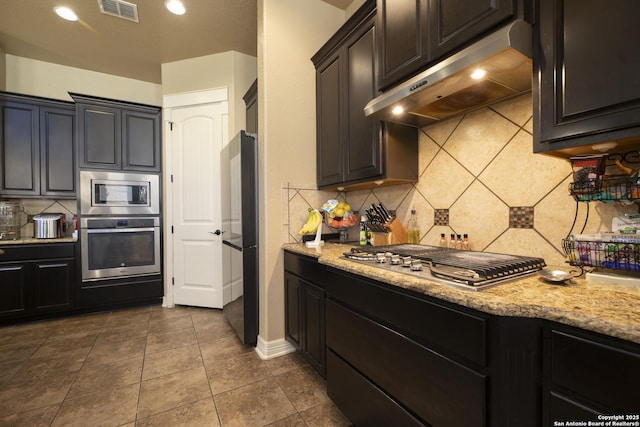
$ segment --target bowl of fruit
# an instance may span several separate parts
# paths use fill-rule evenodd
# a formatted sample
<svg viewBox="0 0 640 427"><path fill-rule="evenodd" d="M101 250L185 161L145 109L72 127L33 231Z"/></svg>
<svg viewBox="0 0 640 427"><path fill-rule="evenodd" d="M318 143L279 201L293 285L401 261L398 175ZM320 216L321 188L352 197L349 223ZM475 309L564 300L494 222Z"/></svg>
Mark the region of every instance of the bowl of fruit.
<svg viewBox="0 0 640 427"><path fill-rule="evenodd" d="M348 229L358 224L358 215L354 213L350 205L346 202L335 200L328 200L321 208L324 213L325 221L328 226L340 232L340 242L346 242L347 240Z"/></svg>

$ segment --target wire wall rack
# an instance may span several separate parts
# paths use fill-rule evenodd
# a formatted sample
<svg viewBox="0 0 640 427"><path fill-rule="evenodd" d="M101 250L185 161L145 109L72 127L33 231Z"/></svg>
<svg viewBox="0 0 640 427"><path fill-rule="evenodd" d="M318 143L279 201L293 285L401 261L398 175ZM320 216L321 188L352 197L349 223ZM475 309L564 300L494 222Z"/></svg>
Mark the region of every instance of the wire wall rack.
<svg viewBox="0 0 640 427"><path fill-rule="evenodd" d="M640 272L640 236L633 235L627 236L622 235L614 239L605 241L599 240L587 240L563 239L562 244L568 263L574 266L601 268L615 270L634 272Z"/></svg>
<svg viewBox="0 0 640 427"><path fill-rule="evenodd" d="M573 181L569 187L570 194L578 201L600 201L608 203L617 201L628 202L640 201L640 152L636 150L625 153L616 153L596 155L579 156L571 158L573 173Z"/></svg>

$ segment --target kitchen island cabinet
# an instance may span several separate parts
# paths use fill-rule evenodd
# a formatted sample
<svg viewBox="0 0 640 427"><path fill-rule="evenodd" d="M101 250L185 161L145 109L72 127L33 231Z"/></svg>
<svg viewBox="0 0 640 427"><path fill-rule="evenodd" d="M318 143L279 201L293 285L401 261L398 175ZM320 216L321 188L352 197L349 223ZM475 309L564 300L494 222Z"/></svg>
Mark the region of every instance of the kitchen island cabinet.
<svg viewBox="0 0 640 427"><path fill-rule="evenodd" d="M418 178L417 152L418 134L415 128L397 124L381 122L364 117L364 106L377 95L375 48L376 44L375 1L368 0L312 58L316 71L317 163L317 183L319 188L362 188L381 184L417 182Z"/></svg>
<svg viewBox="0 0 640 427"><path fill-rule="evenodd" d="M534 72L533 96L534 104L534 152L546 153L568 158L573 155L596 152L591 145L619 140L620 145L637 146L640 138L640 62L634 49L630 48L630 41L640 40L640 28L637 24L637 18L640 14L640 3L633 0L618 1L605 15L599 12L602 4L595 0L558 0L538 2L539 12L536 29L538 40L538 51L533 60Z"/></svg>
<svg viewBox="0 0 640 427"><path fill-rule="evenodd" d="M640 376L640 289L632 286L619 286L576 279L562 286L548 283L535 274L477 292L455 288L347 260L341 257L352 246L328 243L320 251L297 244L284 244L285 251L316 260L319 266L324 266L327 386L328 394L354 424L417 425L447 425L526 426L553 425L554 421L578 420L595 421L593 414L637 413L640 403L635 392ZM456 392L446 392L453 383ZM441 414L436 408L451 408Z"/></svg>
<svg viewBox="0 0 640 427"><path fill-rule="evenodd" d="M76 140L75 135L75 109L73 103L30 96L7 93L0 93L0 128L2 132L0 136L0 145L2 154L0 164L0 196L9 197L23 197L27 198L44 196L50 198L76 198L75 161Z"/></svg>
<svg viewBox="0 0 640 427"><path fill-rule="evenodd" d="M11 320L42 317L47 314L71 311L76 308L76 285L78 281L75 259L76 243L47 243L45 244L16 244L0 246L0 320Z"/></svg>
<svg viewBox="0 0 640 427"><path fill-rule="evenodd" d="M330 268L327 272L326 334L327 348L327 393L355 425L407 425L470 426L540 426L539 398L535 397L540 387L540 322L532 319L504 319L420 295ZM459 410L462 396L464 400L464 411Z"/></svg>
<svg viewBox="0 0 640 427"><path fill-rule="evenodd" d="M78 155L80 168L156 172L161 171L161 107L146 105L71 93L70 94L76 102L79 144Z"/></svg>
<svg viewBox="0 0 640 427"><path fill-rule="evenodd" d="M315 259L286 252L284 256L285 280L285 337L307 361L324 378L326 374L325 317L325 268L317 263Z"/></svg>

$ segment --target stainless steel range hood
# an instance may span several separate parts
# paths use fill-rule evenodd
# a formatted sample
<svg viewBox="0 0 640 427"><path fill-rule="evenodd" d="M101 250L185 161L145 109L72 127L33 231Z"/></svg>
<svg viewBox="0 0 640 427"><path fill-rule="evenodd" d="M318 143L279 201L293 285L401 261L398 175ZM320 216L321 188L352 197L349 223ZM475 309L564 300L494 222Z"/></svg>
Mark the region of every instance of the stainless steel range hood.
<svg viewBox="0 0 640 427"><path fill-rule="evenodd" d="M517 20L411 78L377 97L367 104L364 110L366 116L380 120L396 122L422 127L446 118L488 105L496 101L517 95L531 89L532 73L532 27L522 20ZM486 75L480 79L475 79L470 76L477 69L486 70ZM393 111L398 107L403 108L401 114Z"/></svg>

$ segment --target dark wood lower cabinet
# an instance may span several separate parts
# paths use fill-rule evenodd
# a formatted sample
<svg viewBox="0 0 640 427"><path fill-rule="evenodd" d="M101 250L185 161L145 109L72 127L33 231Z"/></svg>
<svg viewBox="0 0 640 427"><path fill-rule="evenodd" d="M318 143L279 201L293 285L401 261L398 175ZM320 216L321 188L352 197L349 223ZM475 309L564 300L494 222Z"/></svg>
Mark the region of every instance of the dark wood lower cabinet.
<svg viewBox="0 0 640 427"><path fill-rule="evenodd" d="M326 273L327 392L354 425L515 426L537 427L541 425L541 320L494 316L360 276L329 268Z"/></svg>
<svg viewBox="0 0 640 427"><path fill-rule="evenodd" d="M75 258L75 243L62 243L60 244L25 245L8 245L1 248L4 252L0 257L0 319L35 318L46 314L70 311L76 308L76 292L77 274Z"/></svg>
<svg viewBox="0 0 640 427"><path fill-rule="evenodd" d="M579 422L598 421L598 415L623 415L638 416L640 412L640 345L541 319L492 315L320 264L316 259L285 251L286 337L316 369L326 369L327 394L353 424L359 427L378 426L438 426L527 427L554 426L556 422Z"/></svg>
<svg viewBox="0 0 640 427"><path fill-rule="evenodd" d="M285 252L285 337L318 373L324 377L326 373L325 316L324 266L319 265L317 260Z"/></svg>
<svg viewBox="0 0 640 427"><path fill-rule="evenodd" d="M371 389L376 387L386 391L387 397L379 399L381 403L388 399L396 400L427 424L439 426L485 426L487 417L487 377L485 373L476 372L416 343L401 334L332 301L327 301L327 346L351 365L356 372L368 379ZM330 397L341 387L344 379L327 376L327 391ZM368 406L377 406L377 402L370 402ZM345 413L350 419L353 414ZM465 410L459 410L462 403Z"/></svg>
<svg viewBox="0 0 640 427"><path fill-rule="evenodd" d="M79 291L79 304L81 309L111 308L160 302L164 294L164 288L162 275L153 275L130 278L82 282Z"/></svg>
<svg viewBox="0 0 640 427"><path fill-rule="evenodd" d="M356 426L373 426L377 427L398 426L424 426L422 422L409 412L403 406L366 378L333 351L329 350L327 354L327 377L332 379L327 384L327 392L334 403L348 416L350 421Z"/></svg>
<svg viewBox="0 0 640 427"><path fill-rule="evenodd" d="M545 367L544 406L547 425L553 425L554 422L570 420L587 422L592 421L599 421L598 415L631 415L640 416L640 394L637 389L640 382L640 345L553 323L548 323L545 328L544 334L545 356ZM640 422L640 418L630 419L624 421Z"/></svg>

